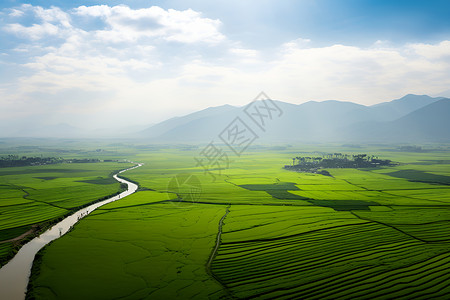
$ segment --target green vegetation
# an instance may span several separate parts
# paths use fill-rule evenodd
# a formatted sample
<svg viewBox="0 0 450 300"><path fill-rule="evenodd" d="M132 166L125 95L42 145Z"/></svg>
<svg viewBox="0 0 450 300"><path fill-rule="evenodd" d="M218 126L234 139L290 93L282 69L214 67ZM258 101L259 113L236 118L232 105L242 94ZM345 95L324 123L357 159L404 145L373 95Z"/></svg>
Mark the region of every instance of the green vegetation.
<svg viewBox="0 0 450 300"><path fill-rule="evenodd" d="M9 155L5 157L0 157L0 168L11 167L29 166L38 165L43 165L61 163L64 161L62 158L48 157L30 157L24 156L20 157L17 155Z"/></svg>
<svg viewBox="0 0 450 300"><path fill-rule="evenodd" d="M95 158L81 159L64 159L60 157L30 157L24 156L20 157L17 155L9 155L5 157L0 157L0 168L14 167L29 166L34 166L54 164L65 163L96 163L101 161Z"/></svg>
<svg viewBox="0 0 450 300"><path fill-rule="evenodd" d="M417 182L422 182L434 184L439 184L450 185L450 176L431 174L433 173L428 173L423 171L413 170L399 170L401 171L390 172L392 173L387 173L387 175L399 178L404 178L410 181Z"/></svg>
<svg viewBox="0 0 450 300"><path fill-rule="evenodd" d="M25 241L46 228L57 220L73 212L81 207L110 195L116 194L121 188L120 184L112 178L112 173L132 165L114 162L104 163L85 163L63 163L47 165L4 168L0 169L0 265L9 260Z"/></svg>
<svg viewBox="0 0 450 300"><path fill-rule="evenodd" d="M387 294L393 298L404 297L419 292L433 291L434 285L441 280L440 276L450 275L445 269L449 266L448 244L435 244L429 245L390 226L358 218L349 213L337 213L325 210L301 208L294 210L289 214L271 209L257 212L277 217L284 221L267 222L264 215L259 218L253 217L253 226L265 226L257 233L236 224L247 222L247 217L256 215L254 210L244 210L240 206L234 213L231 210L228 229L235 228L240 230L225 232L219 253L213 265L214 272L238 298L256 297L265 299L276 298L289 298L312 299L337 298L354 299L361 297L370 300ZM405 279L411 285L422 283L419 288L405 289L405 284L395 284L395 279L402 283ZM289 222L295 215L302 215L302 221ZM430 277L424 280L420 278L424 271Z"/></svg>
<svg viewBox="0 0 450 300"><path fill-rule="evenodd" d="M28 297L40 299L107 299L120 298L139 299L150 297L155 299L204 298L212 294L222 295L221 286L208 276L204 267L211 252L217 232L217 224L225 210L219 205L195 205L181 203L175 207L172 203L159 203L170 198L167 194L150 191L143 191L116 202L106 205L95 211L63 239L59 240L43 251L38 276L32 283L32 292ZM65 276L61 276L57 270L65 269Z"/></svg>
<svg viewBox="0 0 450 300"><path fill-rule="evenodd" d="M373 168L327 168L331 176L285 170L279 165L301 151L307 156L319 150L323 152L350 151L334 145L324 145L318 149L313 146L301 148L288 147L274 151L256 148L231 162L229 169L215 171L215 181L200 167L194 167L199 150L143 147L136 151L133 160L145 163L143 167L127 172L126 177L140 184L140 192L105 206L85 218L68 234L43 249L34 267L28 297L39 299L125 298L130 299L209 298L278 299L446 299L450 294L450 189L445 180L450 174L450 153L446 151L420 152L383 151L383 158L400 163L394 166ZM169 183L176 174L194 174L202 184L201 197L194 203L168 190ZM361 150L370 156L383 150L372 147ZM51 183L59 178L42 182ZM81 180L96 180L92 177Z"/></svg>
<svg viewBox="0 0 450 300"><path fill-rule="evenodd" d="M285 169L289 170L316 173L328 176L331 176L329 172L325 170L318 170L325 168L371 168L385 166L391 166L395 165L389 160L382 160L372 154L372 156L365 154L353 154L353 155L338 153L327 154L317 157L301 156L292 158L292 165L285 165Z"/></svg>

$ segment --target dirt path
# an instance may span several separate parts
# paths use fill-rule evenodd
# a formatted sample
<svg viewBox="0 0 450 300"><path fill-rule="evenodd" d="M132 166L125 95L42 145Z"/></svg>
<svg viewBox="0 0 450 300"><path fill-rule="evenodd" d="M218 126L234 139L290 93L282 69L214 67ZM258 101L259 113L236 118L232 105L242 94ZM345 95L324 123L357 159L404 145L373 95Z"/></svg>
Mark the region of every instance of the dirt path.
<svg viewBox="0 0 450 300"><path fill-rule="evenodd" d="M228 205L226 212L222 217L219 222L217 238L216 239L216 244L212 252L206 265L206 270L208 274L209 275L217 281L224 289L227 293L227 294L233 298L234 298L231 293L223 282L213 274L211 267L212 262L217 254L217 253L219 246L220 248L223 223L224 219L226 218L230 211L230 209L229 211L231 205Z"/></svg>
<svg viewBox="0 0 450 300"><path fill-rule="evenodd" d="M36 230L36 225L33 225L31 229L24 233L12 239L1 241L0 240L0 244L11 242L13 242L18 241L35 232Z"/></svg>

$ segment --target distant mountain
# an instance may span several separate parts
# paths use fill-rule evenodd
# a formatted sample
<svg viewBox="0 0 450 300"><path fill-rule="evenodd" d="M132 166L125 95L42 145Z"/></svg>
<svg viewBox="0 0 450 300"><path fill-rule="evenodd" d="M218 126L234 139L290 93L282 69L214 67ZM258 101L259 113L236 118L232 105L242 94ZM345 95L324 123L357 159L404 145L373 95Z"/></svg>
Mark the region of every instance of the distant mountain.
<svg viewBox="0 0 450 300"><path fill-rule="evenodd" d="M410 141L414 141L416 139L420 139L426 141L440 141L444 142L450 140L450 99L444 98L417 110L391 123L395 137L399 136Z"/></svg>
<svg viewBox="0 0 450 300"><path fill-rule="evenodd" d="M46 137L44 138L52 137L56 138L77 137L81 137L84 131L81 129L70 125L65 123L58 123L60 124L50 125L29 124L23 128L19 128L14 132L11 133L16 137Z"/></svg>
<svg viewBox="0 0 450 300"><path fill-rule="evenodd" d="M450 98L450 89L448 90L446 90L441 92L436 95L435 96L435 97L439 97Z"/></svg>
<svg viewBox="0 0 450 300"><path fill-rule="evenodd" d="M64 123L45 125L40 124L40 122L29 122L22 124L18 122L15 124L0 124L0 137L22 137L53 138L117 138L128 137L131 135L135 135L136 131L142 130L148 126L127 126L114 128L94 129L88 130L80 128Z"/></svg>
<svg viewBox="0 0 450 300"><path fill-rule="evenodd" d="M402 117L416 110L426 106L439 100L444 97L432 97L425 95L417 95L409 94L401 98L387 102L377 104L370 107L372 112L376 117L380 121L392 121Z"/></svg>
<svg viewBox="0 0 450 300"><path fill-rule="evenodd" d="M341 142L350 141L355 142L362 141L367 142L412 140L416 137L420 140L440 141L449 140L448 132L450 127L443 126L446 120L443 116L450 115L446 104L448 100L441 97L434 98L423 95L407 95L402 98L372 106L366 106L349 102L332 100L319 102L312 101L297 105L278 101L274 101L284 114L279 118L274 118L267 127L265 132L260 131L257 127L245 118L244 107L236 107L228 105L210 108L184 116L170 119L155 125L138 133L142 137L153 141L170 142L207 142L217 138L230 122L238 116L248 121L260 138L259 142Z"/></svg>
<svg viewBox="0 0 450 300"><path fill-rule="evenodd" d="M345 139L349 140L365 142L375 141L382 142L450 142L450 99L446 98L442 98L424 107L418 109L394 121L386 122L365 122L354 125L346 129Z"/></svg>
<svg viewBox="0 0 450 300"><path fill-rule="evenodd" d="M150 138L160 137L160 139L169 139L175 135L179 134L182 135L188 130L187 137L195 138L195 133L197 129L195 126L195 124L198 120L205 119L204 122L207 123L208 118L213 119L216 117L220 117L228 114L228 113L237 109L236 107L229 105L222 105L224 106L212 107L193 113L187 115L182 117L175 117L162 122L156 124L138 133L140 136ZM189 123L194 122L194 124Z"/></svg>
<svg viewBox="0 0 450 300"><path fill-rule="evenodd" d="M225 105L209 108L183 116L172 118L145 128L141 126L131 127L119 127L115 129L100 129L84 130L67 124L41 125L33 120L19 121L15 124L0 121L0 137L42 137L65 138L115 138L125 137L143 140L147 142L178 143L220 141L219 135L236 117L240 117L258 136L258 143L289 143L340 142L353 144L364 143L391 142L450 142L450 111L448 98L409 94L399 99L370 106L366 106L350 102L331 100L318 102L310 101L299 105L273 100L282 113L280 117L276 114L262 131L245 113L246 106L240 107ZM260 101L255 105L264 105Z"/></svg>
<svg viewBox="0 0 450 300"><path fill-rule="evenodd" d="M330 137L333 133L328 129L340 127L367 119L372 117L369 107L349 102L344 102L332 100L320 102L311 101L303 104L297 105L273 100L283 113L280 119L275 118L267 128L267 131L260 135L262 140L290 141L292 138L320 140ZM239 116L245 120L245 115L243 111L245 107L236 107L227 105L218 107L210 108L191 114L181 117L173 118L155 125L141 132L140 136L166 142L173 141L180 141L184 142L193 141L203 141L210 140L217 137L235 117Z"/></svg>
<svg viewBox="0 0 450 300"><path fill-rule="evenodd" d="M93 138L128 138L133 137L137 135L136 132L142 131L150 126L153 126L153 124L148 124L146 125L136 125L128 126L113 128L102 128L90 130L89 132L85 132L83 133L84 137Z"/></svg>

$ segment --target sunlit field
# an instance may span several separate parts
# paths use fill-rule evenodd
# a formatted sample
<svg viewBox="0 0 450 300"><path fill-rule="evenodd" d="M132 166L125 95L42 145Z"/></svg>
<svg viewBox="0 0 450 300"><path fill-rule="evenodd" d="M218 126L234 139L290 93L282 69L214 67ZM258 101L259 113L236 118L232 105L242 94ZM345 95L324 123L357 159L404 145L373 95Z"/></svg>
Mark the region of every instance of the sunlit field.
<svg viewBox="0 0 450 300"><path fill-rule="evenodd" d="M0 168L0 262L4 263L14 254L23 238L31 237L57 220L92 202L117 193L121 188L119 183L111 177L113 173L131 166L131 163L104 162L100 163L78 163L6 168Z"/></svg>
<svg viewBox="0 0 450 300"><path fill-rule="evenodd" d="M425 153L383 151L376 148L361 148L357 152L372 153L400 163L392 167L364 169L328 169L332 176L288 171L283 169L299 151L328 151L328 146L304 148L289 147L284 150L255 149L230 162L229 168L215 171L216 179L195 164L194 158L198 151L169 149L136 152L134 160L145 163L142 167L128 172L124 176L140 184L140 191L133 195L102 207L84 219L69 233L42 250L35 263L28 293L28 298L45 299L121 298L132 299L208 298L309 299L431 299L448 297L450 273L450 154L444 150ZM178 174L196 175L201 184L201 193L193 198L170 190L169 181Z"/></svg>
<svg viewBox="0 0 450 300"><path fill-rule="evenodd" d="M0 300L272 299L363 300L450 299L450 1L328 0L134 1L0 0Z"/></svg>

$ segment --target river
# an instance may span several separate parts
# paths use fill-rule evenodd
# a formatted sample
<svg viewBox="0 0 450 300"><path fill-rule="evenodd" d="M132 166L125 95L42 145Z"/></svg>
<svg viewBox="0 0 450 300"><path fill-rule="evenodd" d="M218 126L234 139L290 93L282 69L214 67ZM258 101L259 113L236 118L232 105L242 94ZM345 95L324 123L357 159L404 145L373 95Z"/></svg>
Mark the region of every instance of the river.
<svg viewBox="0 0 450 300"><path fill-rule="evenodd" d="M123 172L142 166L142 163L120 172L113 177L121 183L126 183L128 187L127 191L115 196L93 204L78 211L59 222L39 236L33 239L21 248L11 261L10 261L0 269L0 299L15 300L21 300L25 299L26 292L29 279L34 258L38 251L53 240L57 239L69 231L74 224L97 208L106 204L123 198L135 192L138 187L136 184L120 178L117 175Z"/></svg>

